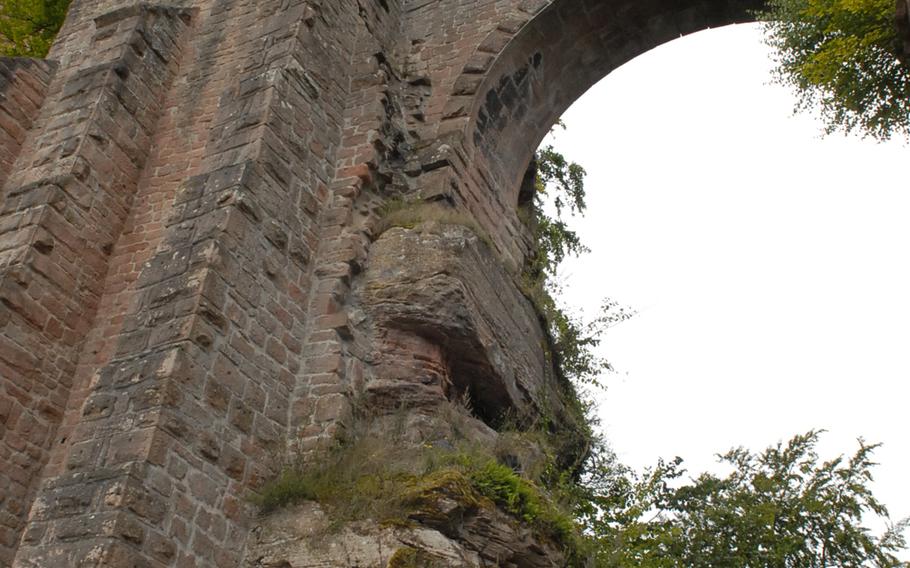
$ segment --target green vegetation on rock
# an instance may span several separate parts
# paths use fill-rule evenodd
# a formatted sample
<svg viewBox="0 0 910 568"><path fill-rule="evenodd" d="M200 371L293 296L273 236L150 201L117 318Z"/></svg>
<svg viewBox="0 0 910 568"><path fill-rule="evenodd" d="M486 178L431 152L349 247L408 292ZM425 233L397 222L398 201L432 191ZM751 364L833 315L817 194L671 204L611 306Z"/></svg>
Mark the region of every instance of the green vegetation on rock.
<svg viewBox="0 0 910 568"><path fill-rule="evenodd" d="M533 528L543 538L569 549L576 548L581 537L572 516L536 482L523 476L511 467L504 465L491 453L463 441L456 446L435 447L429 444L419 448L407 447L394 439L365 436L338 445L306 463L296 464L287 468L274 480L263 487L252 499L265 512L303 501L316 501L330 514L334 526L341 526L349 522L368 520L387 525L407 526L415 522L444 525L451 522L452 511L440 509L440 500L457 503L464 514L483 508L496 508L514 517L516 522Z"/></svg>
<svg viewBox="0 0 910 568"><path fill-rule="evenodd" d="M396 550L390 558L387 564L387 568L432 568L441 565L423 551L408 546L404 546Z"/></svg>
<svg viewBox="0 0 910 568"><path fill-rule="evenodd" d="M594 351L606 329L633 316L635 312L609 299L604 299L600 314L587 322L573 316L557 301L560 291L557 281L558 267L566 257L581 255L589 250L569 226L564 213L583 215L586 209L584 180L586 174L581 166L568 160L550 145L538 151L532 166L533 179L525 185L523 202L520 206L520 216L531 233L532 249L522 273L520 288L539 313L551 340L548 353L558 374L571 384L602 386L599 379L604 372L613 371L609 362Z"/></svg>
<svg viewBox="0 0 910 568"><path fill-rule="evenodd" d="M621 465L602 445L592 456L581 483L554 482L548 469L534 481L497 456L464 443L456 447L407 449L386 439L366 438L337 447L307 466L294 466L262 490L255 500L267 511L307 499L321 504L337 526L356 520L369 520L392 526L409 526L414 523L440 527L453 523L452 509L439 504L456 502L461 509L455 519L482 508L496 507L566 552L567 566L591 568L808 568L845 567L908 568L894 555L905 549L908 520L890 524L884 535L874 536L862 523L875 517L888 521L887 510L870 491L875 446L862 443L852 456L822 461L814 450L821 434L813 431L755 453L737 447L720 457L732 472L724 477L708 474L686 481L680 458L638 474ZM432 566L417 550L399 550L393 557L399 566ZM516 442L504 441L506 453L515 452Z"/></svg>

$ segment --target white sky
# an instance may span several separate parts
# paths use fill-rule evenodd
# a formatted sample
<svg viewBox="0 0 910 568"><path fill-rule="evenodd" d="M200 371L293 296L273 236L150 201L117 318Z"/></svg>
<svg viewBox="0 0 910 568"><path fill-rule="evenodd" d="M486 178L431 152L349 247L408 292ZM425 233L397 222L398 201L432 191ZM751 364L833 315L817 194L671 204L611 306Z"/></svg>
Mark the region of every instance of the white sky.
<svg viewBox="0 0 910 568"><path fill-rule="evenodd" d="M857 437L885 444L879 451L875 491L896 518L910 515L908 413L910 355L910 185L908 181L908 148L904 143L878 144L840 135L821 139L821 125L810 116L792 116L793 98L786 90L770 84L770 61L757 26L733 26L692 35L655 49L612 73L570 109L564 118L568 130L557 135L557 148L587 169L588 215L575 223L592 253L565 265L566 301L592 314L604 294L641 311L638 317L610 330L604 343L605 353L621 374L608 377L608 391L602 398L602 421L608 438L624 462L640 468L654 463L658 457L682 456L693 474L713 467L714 454L742 444L755 451L813 428L829 429L820 447L823 458L855 451Z"/></svg>

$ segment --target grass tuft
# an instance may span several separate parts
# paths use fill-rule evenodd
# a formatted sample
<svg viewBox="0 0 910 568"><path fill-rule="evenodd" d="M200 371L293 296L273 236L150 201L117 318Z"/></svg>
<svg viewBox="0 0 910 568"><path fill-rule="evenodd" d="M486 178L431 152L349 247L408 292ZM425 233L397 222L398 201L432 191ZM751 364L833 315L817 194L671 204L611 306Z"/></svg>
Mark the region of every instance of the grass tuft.
<svg viewBox="0 0 910 568"><path fill-rule="evenodd" d="M485 507L496 507L512 516L519 522L534 528L541 536L568 548L579 538L573 518L564 511L535 484L483 451L466 446L451 450L426 447L402 449L382 440L371 438L342 445L331 451L316 463L289 468L260 491L252 500L265 512L304 501L315 501L327 509L337 528L351 521L371 520L381 524L408 525L415 519L449 522L448 514L438 507L441 500L457 502L467 511Z"/></svg>
<svg viewBox="0 0 910 568"><path fill-rule="evenodd" d="M434 202L412 202L396 199L385 203L380 213L380 218L373 232L376 238L388 230L394 227L413 229L423 225L431 226L436 225L457 225L467 228L489 247L495 251L492 240L488 235L471 216L448 205Z"/></svg>

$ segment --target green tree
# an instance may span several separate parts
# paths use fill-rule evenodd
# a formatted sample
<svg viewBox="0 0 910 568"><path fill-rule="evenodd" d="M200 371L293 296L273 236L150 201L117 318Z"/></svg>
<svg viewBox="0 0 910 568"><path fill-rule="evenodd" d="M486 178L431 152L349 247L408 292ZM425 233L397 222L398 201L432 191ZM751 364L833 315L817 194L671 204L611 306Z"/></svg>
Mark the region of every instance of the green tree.
<svg viewBox="0 0 910 568"><path fill-rule="evenodd" d="M637 475L609 459L591 472L587 488L590 492L580 515L596 543L597 567L747 568L908 567L893 555L907 546L903 534L907 520L894 524L879 538L861 524L871 516L888 520L887 508L874 497L869 488L873 469L872 454L877 446L862 443L851 457L820 461L815 449L821 433L813 431L755 454L739 447L719 457L733 471L725 478L705 473L685 484L682 480L684 472L680 458Z"/></svg>
<svg viewBox="0 0 910 568"><path fill-rule="evenodd" d="M773 48L776 60L775 79L778 83L793 87L797 94L796 111L818 108L829 132L857 132L883 141L895 135L910 137L910 66L902 60L903 43L898 31L895 0L768 0L767 8L760 13L767 44Z"/></svg>
<svg viewBox="0 0 910 568"><path fill-rule="evenodd" d="M65 18L70 0L4 0L0 5L0 54L8 56L45 57Z"/></svg>

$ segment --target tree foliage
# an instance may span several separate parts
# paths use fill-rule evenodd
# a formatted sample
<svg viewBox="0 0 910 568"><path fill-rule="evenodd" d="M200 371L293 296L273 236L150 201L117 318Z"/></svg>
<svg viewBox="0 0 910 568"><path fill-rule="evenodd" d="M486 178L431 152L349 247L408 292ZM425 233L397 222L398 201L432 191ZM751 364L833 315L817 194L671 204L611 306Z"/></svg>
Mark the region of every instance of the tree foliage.
<svg viewBox="0 0 910 568"><path fill-rule="evenodd" d="M586 321L570 313L556 301L561 292L557 274L559 265L569 256L576 256L589 251L575 231L570 228L568 218L575 215L582 215L586 212L585 189L585 170L578 164L569 160L549 144L537 150L532 167L534 175L530 199L524 204L522 213L533 240L533 246L523 273L525 293L532 299L546 321L552 344L551 354L558 371L568 379L576 382L601 386L599 378L602 373L614 370L608 361L594 353L605 330L634 316L636 312L606 297L597 316Z"/></svg>
<svg viewBox="0 0 910 568"><path fill-rule="evenodd" d="M46 56L65 18L70 0L3 0L0 4L0 54L8 56L21 56L42 58Z"/></svg>
<svg viewBox="0 0 910 568"><path fill-rule="evenodd" d="M559 265L568 255L578 255L588 251L587 247L582 244L576 232L569 228L564 213L567 209L572 215L582 215L586 212L585 191L584 183L586 172L579 164L570 161L550 145L540 148L536 154L534 165L536 169L533 198L529 205L528 215L535 243L529 262L529 269L533 277L539 279L554 278ZM551 202L555 215L547 214L547 201Z"/></svg>
<svg viewBox="0 0 910 568"><path fill-rule="evenodd" d="M590 492L579 514L595 542L596 566L615 568L637 567L648 568L807 568L864 567L893 568L909 566L894 555L905 548L906 520L891 526L885 534L877 538L862 524L869 516L888 519L887 509L873 495L868 485L872 480L872 454L877 446L861 442L852 457L821 461L815 450L821 432L813 431L755 453L737 447L718 458L732 470L725 478L707 473L683 483L682 459L662 463L638 476L610 459L592 468L586 488Z"/></svg>
<svg viewBox="0 0 910 568"><path fill-rule="evenodd" d="M768 0L766 11L760 12L767 44L773 48L776 61L775 79L778 83L795 88L797 95L797 111L819 108L829 134L838 131L860 133L883 141L895 135L910 137L910 67L899 59L902 49L902 42L898 32L894 0Z"/></svg>

